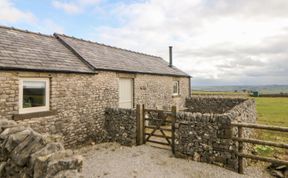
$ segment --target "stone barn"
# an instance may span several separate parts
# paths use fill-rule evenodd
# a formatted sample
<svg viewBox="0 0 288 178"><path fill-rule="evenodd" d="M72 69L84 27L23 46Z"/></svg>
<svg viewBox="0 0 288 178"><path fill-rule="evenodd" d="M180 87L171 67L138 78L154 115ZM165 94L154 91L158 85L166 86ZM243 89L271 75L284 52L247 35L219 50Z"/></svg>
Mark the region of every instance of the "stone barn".
<svg viewBox="0 0 288 178"><path fill-rule="evenodd" d="M14 120L21 124L28 126L41 133L57 134L63 136L66 147L92 139L99 141L104 138L104 110L109 107L132 108L139 104L145 104L147 108L169 109L173 104L180 108L184 106L185 98L190 95L190 76L159 57L131 51L84 40L57 34L51 36L0 26L0 119Z"/></svg>

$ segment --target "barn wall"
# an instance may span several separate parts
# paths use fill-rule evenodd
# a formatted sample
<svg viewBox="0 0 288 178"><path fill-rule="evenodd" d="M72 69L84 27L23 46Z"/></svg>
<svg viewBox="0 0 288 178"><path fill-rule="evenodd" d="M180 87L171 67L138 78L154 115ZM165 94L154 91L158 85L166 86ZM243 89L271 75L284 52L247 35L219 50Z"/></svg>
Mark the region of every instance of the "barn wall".
<svg viewBox="0 0 288 178"><path fill-rule="evenodd" d="M97 142L105 141L106 137L106 130L104 129L105 109L118 107L119 93L118 94L119 79L119 75L115 72L100 71L98 75L78 74L50 73L28 72L12 72L0 71L0 119L16 120L20 124L31 126L36 132L55 134L62 136L66 146L72 147L91 139ZM144 104L151 108L161 108L176 105L180 108L184 105L185 97L188 97L188 78L176 78L180 82L180 96L172 97L172 81L176 79L174 77L164 76L148 75L136 74L134 80L134 87L135 85L134 98L135 104ZM19 115L19 109L18 105L19 99L19 77L38 77L50 79L50 111L46 113Z"/></svg>
<svg viewBox="0 0 288 178"><path fill-rule="evenodd" d="M165 109L163 110L169 109L170 111L171 106L175 105L177 108L181 109L183 108L185 104L185 100L189 95L189 78L181 77L156 76L150 75L137 75L137 76L134 81L135 81L135 103L138 104L145 104L147 108L152 108ZM180 95L178 96L173 96L172 94L173 90L173 81L176 80L180 82Z"/></svg>
<svg viewBox="0 0 288 178"><path fill-rule="evenodd" d="M0 111L0 119L17 119L19 123L30 126L35 130L42 133L44 132L61 135L64 139L65 145L73 146L74 144L87 141L88 138L97 136L97 140L101 140L105 137L105 132L103 128L104 122L104 111L106 107L116 107L118 103L118 81L115 73L109 72L104 72L97 75L75 74L39 73L21 72L0 72L1 83L0 98L1 98ZM19 82L17 81L22 77L37 77L50 78L50 109L51 113L47 113L43 115L35 116L36 114L18 115L18 96L19 90L18 86Z"/></svg>

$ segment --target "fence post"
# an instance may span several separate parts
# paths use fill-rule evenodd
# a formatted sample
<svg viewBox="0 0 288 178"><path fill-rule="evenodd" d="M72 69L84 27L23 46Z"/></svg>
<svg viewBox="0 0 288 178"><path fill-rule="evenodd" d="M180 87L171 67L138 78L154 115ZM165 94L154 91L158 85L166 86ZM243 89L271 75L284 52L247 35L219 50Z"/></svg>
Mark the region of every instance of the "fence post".
<svg viewBox="0 0 288 178"><path fill-rule="evenodd" d="M176 117L176 113L177 109L176 106L172 106L172 111L171 109L172 113L172 137L171 135L172 139L172 143L171 148L172 146L172 152L174 156L175 154L175 127Z"/></svg>
<svg viewBox="0 0 288 178"><path fill-rule="evenodd" d="M244 172L243 157L240 155L243 154L243 142L239 140L238 143L238 154L239 152L238 157L238 173L243 174ZM242 139L241 138L243 137L243 128L242 126L238 126L238 138Z"/></svg>
<svg viewBox="0 0 288 178"><path fill-rule="evenodd" d="M142 110L140 111L142 111L141 115L142 121L141 119L142 131L142 144L145 144L146 143L145 128L145 106L146 105L142 104Z"/></svg>
<svg viewBox="0 0 288 178"><path fill-rule="evenodd" d="M141 136L142 132L141 127L141 108L139 104L137 104L136 107L136 145L141 145Z"/></svg>

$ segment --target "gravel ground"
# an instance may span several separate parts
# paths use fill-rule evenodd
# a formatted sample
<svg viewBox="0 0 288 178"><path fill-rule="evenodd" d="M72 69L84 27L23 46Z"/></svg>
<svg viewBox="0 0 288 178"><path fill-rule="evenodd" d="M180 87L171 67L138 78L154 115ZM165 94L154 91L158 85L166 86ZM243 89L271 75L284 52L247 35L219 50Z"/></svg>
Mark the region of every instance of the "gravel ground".
<svg viewBox="0 0 288 178"><path fill-rule="evenodd" d="M204 163L195 162L190 160L174 158L170 150L159 149L148 145L144 145L135 147L125 147L115 143L105 143L92 146L87 146L74 151L78 154L82 154L84 157L83 171L82 171L84 178L96 178L100 177L111 178L127 178L131 177L136 178L196 178L239 178L245 178L247 177L260 178L270 177L269 175L258 168L252 168L246 169L247 173L243 175L238 174L220 167Z"/></svg>

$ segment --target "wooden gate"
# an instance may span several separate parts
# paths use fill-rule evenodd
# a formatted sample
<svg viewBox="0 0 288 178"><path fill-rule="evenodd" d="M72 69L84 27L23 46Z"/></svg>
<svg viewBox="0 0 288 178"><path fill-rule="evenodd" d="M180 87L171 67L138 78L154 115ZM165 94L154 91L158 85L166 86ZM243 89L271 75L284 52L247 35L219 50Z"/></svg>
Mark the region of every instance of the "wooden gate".
<svg viewBox="0 0 288 178"><path fill-rule="evenodd" d="M138 139L140 140L142 139L142 143L144 144L147 142L151 143L155 146L159 146L161 145L168 146L168 148L172 148L171 149L174 154L174 145L175 135L174 137L175 129L175 124L176 108L177 107L173 106L171 111L158 110L152 109L145 109L144 104L140 110L140 106L137 105L137 112L139 116L137 120L142 120L142 122L140 121L137 125L142 125L142 127L140 126L138 128L142 129L142 136L143 137Z"/></svg>

